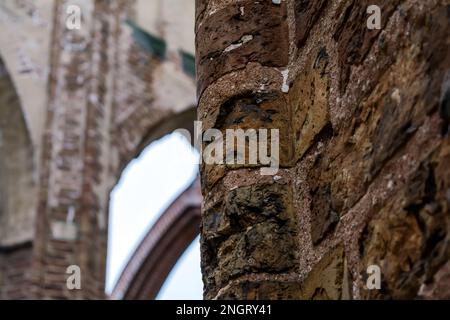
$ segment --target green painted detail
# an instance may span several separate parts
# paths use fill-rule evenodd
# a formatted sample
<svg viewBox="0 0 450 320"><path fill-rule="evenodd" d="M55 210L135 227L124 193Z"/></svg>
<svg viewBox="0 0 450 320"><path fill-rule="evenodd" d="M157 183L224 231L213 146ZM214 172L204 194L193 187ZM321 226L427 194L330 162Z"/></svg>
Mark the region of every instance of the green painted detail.
<svg viewBox="0 0 450 320"><path fill-rule="evenodd" d="M182 65L184 72L193 77L197 76L196 75L195 58L193 55L182 50L180 50L180 53L182 61Z"/></svg>
<svg viewBox="0 0 450 320"><path fill-rule="evenodd" d="M137 44L144 50L157 57L161 59L166 59L166 52L167 46L165 41L152 35L140 28L137 24L130 20L127 20L127 24L133 29L133 36Z"/></svg>

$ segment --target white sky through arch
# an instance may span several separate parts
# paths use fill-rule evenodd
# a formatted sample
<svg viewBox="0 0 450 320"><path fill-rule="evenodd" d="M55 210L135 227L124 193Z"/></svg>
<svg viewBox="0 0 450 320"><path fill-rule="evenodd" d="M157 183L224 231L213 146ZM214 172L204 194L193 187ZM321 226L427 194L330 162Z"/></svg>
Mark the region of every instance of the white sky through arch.
<svg viewBox="0 0 450 320"><path fill-rule="evenodd" d="M184 138L176 133L165 137L153 143L145 149L139 157L131 162L124 171L119 182L111 194L110 209L106 292L111 293L120 274L132 254L149 229L156 221L160 215L193 181L198 173L198 168L195 164L198 154ZM202 289L198 239L186 251L169 276L157 299L202 299Z"/></svg>

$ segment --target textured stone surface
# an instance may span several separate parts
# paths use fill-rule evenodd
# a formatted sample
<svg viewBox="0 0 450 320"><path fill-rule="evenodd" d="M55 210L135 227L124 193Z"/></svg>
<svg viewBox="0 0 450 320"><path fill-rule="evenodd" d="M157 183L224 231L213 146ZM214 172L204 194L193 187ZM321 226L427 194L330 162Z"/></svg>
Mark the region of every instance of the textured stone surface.
<svg viewBox="0 0 450 320"><path fill-rule="evenodd" d="M286 0L278 4L271 1L229 0L197 0L196 27L198 94L198 117L208 130L280 128L282 166L276 177L259 175L259 166L203 166L202 171L203 194L202 263L206 298L249 299L445 298L449 296L449 211L450 203L449 148L450 98L449 4L447 0L358 1ZM176 23L165 29L165 22L176 20L162 15L160 22L144 23L148 28L169 36L167 62L150 55L138 46L124 20L145 15L142 1L79 1L85 10L86 28L72 35L65 29L63 15L52 17L52 12L62 13L66 1L5 1L1 11L0 52L8 74L17 90L23 113L9 110L19 101L1 94L1 136L8 151L0 154L0 182L13 180L17 171L25 174L14 182L31 187L18 187L13 183L0 183L0 220L8 224L0 227L0 298L103 298L107 225L108 194L122 170L148 143L179 126L188 128L196 114L191 107L196 104L194 82L181 71L176 44ZM79 264L86 273L86 291L73 293L64 289L64 272L69 264ZM77 237L51 238L51 224L69 220L77 227ZM381 5L382 30L367 30L367 5ZM367 266L380 265L382 290L366 290ZM38 204L18 189L33 193L32 182L36 183ZM30 204L31 210L14 215L11 210ZM4 117L24 118L14 128ZM175 0L164 0L163 13ZM36 232L23 232L22 222ZM31 146L30 154L18 145ZM85 42L87 50L76 50ZM28 47L27 37L35 39Z"/></svg>
<svg viewBox="0 0 450 320"><path fill-rule="evenodd" d="M367 297L396 298L411 298L417 295L422 284L431 282L433 277L439 269L448 261L450 253L449 240L449 218L448 214L449 204L446 194L448 189L449 170L443 167L441 163L450 161L448 141L428 159L421 164L416 172L407 183L406 188L398 193L397 197L388 202L369 223L360 243L363 265L368 265L381 260L383 273L383 285L382 290L375 292L371 291L365 292Z"/></svg>
<svg viewBox="0 0 450 320"><path fill-rule="evenodd" d="M10 250L0 250L0 300L13 299L27 299L30 295L29 265L32 261L32 250L31 243L26 243L19 246L11 248Z"/></svg>
<svg viewBox="0 0 450 320"><path fill-rule="evenodd" d="M346 275L344 253L342 245L331 250L323 256L319 263L313 267L306 278L302 287L303 295L303 299L318 300L337 300L345 298L349 296L349 292L344 292L348 287Z"/></svg>
<svg viewBox="0 0 450 320"><path fill-rule="evenodd" d="M295 35L296 45L300 47L303 46L309 35L311 29L320 17L327 3L327 0L320 0L316 1L312 0L298 0L294 2L295 18Z"/></svg>
<svg viewBox="0 0 450 320"><path fill-rule="evenodd" d="M36 205L37 195L36 182L33 175L34 163L32 142L29 135L29 130L22 113L20 101L9 73L2 61L0 59L0 247L30 241L34 234L34 212ZM27 190L27 192L19 192L19 190Z"/></svg>
<svg viewBox="0 0 450 320"><path fill-rule="evenodd" d="M329 122L329 113L328 109L329 89L330 84L329 79L329 70L327 70L329 59L326 49L322 47L317 52L302 72L295 79L289 94L289 105L292 117L290 128L294 131L290 134L295 137L295 156L290 160L291 165L303 156L309 148L314 142L315 137L324 129Z"/></svg>
<svg viewBox="0 0 450 320"><path fill-rule="evenodd" d="M292 141L290 121L289 117L290 113L288 102L285 96L278 91L259 93L254 93L250 91L240 95L234 96L222 104L219 111L213 127L220 130L225 138L226 136L226 130L234 130L241 129L245 131L256 128L258 136L259 129L266 129L268 133L268 139L267 154L270 154L271 147L270 138L271 130L275 129L279 130L279 141L280 165L283 166L289 165L292 161L293 155L293 145ZM224 176L227 170L245 167L258 167L263 166L258 158L256 163L250 165L249 156L249 144L245 144L245 164L227 164L221 165L211 164L205 164L202 166L203 176L203 188L211 188ZM205 143L204 145L205 149L209 145Z"/></svg>
<svg viewBox="0 0 450 320"><path fill-rule="evenodd" d="M288 281L264 280L244 280L238 283L232 284L226 288L216 297L221 300L237 300L241 299L252 300L299 300L303 298L302 293L302 282Z"/></svg>
<svg viewBox="0 0 450 320"><path fill-rule="evenodd" d="M368 298L439 298L448 295L448 224L450 195L448 171L443 165L448 159L449 98L449 1L332 1L312 1L282 1L287 11L286 25L290 33L287 66L268 65L264 57L274 51L268 50L253 56L256 62L245 65L231 64L227 74L220 73L213 65L200 65L199 89L202 93L199 104L200 118L207 121L208 127L221 126L237 128L255 128L268 125L265 108L248 108L260 96L267 93L282 97L288 116L280 122L272 115L273 125L282 127L283 172L275 180L288 178L286 194L293 194L290 198L296 238L294 268L272 270L265 256L257 256L259 261L245 260L249 253L240 246L243 238L249 243L257 240L266 243L260 233L233 233L233 225L249 222L260 223L254 216L255 209L245 210L232 221L229 217L230 202L239 207L242 197L229 197L230 191L245 188L256 196L271 188L254 168L205 167L202 172L203 192L206 198L203 220L203 270L206 283L205 298L248 299L311 298L329 299ZM237 11L238 1L198 1L197 32L197 48L202 55L204 39L216 36L216 32L206 28L210 13ZM382 290L366 290L367 267L371 265L381 266ZM368 30L367 25L367 6L380 5L382 16L381 30ZM258 65L266 67L264 82ZM280 265L288 265L292 258L288 255ZM267 228L275 236L279 234L278 228ZM252 196L247 195L243 198L253 206ZM215 75L209 82L205 80L209 71ZM248 268L233 278L227 275ZM228 40L234 31L221 37ZM264 266L253 270L254 265ZM244 34L237 34L236 41Z"/></svg>

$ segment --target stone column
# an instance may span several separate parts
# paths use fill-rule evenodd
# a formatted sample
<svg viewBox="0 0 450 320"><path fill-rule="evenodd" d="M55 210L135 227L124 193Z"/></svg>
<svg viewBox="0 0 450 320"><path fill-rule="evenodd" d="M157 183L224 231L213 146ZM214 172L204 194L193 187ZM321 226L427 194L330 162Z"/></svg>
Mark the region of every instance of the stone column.
<svg viewBox="0 0 450 320"><path fill-rule="evenodd" d="M292 136L290 132L290 112L287 101L287 67L289 60L289 38L287 6L285 1L215 1L197 0L196 23L197 72L199 105L199 118L203 123L203 130L214 128L224 132L228 129L278 129L280 137L280 156L281 166L289 166L292 162L294 153ZM204 200L202 231L202 265L205 288L205 298L289 298L297 294L297 283L292 281L297 265L297 225L292 206L291 180L289 174L281 168L275 176L261 175L260 166L239 165L202 165L202 189Z"/></svg>

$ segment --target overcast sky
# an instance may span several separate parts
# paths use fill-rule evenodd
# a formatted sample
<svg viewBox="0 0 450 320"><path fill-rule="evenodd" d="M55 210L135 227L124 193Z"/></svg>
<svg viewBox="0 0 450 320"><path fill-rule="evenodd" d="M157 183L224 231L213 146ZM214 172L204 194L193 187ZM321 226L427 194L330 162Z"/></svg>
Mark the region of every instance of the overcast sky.
<svg viewBox="0 0 450 320"><path fill-rule="evenodd" d="M122 270L137 246L160 215L193 181L198 173L198 166L194 164L198 154L184 138L176 134L172 134L152 144L146 148L139 158L131 162L125 170L118 184L111 194L108 254L106 291L110 294ZM199 241L198 237L185 252L172 271L158 296L158 299L202 299L202 290Z"/></svg>

